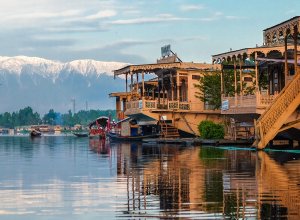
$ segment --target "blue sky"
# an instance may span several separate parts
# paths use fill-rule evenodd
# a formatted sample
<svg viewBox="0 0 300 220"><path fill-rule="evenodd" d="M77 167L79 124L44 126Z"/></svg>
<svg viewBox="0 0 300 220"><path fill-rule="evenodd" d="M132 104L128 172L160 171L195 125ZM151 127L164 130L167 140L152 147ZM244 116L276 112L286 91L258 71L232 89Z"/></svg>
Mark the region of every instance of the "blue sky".
<svg viewBox="0 0 300 220"><path fill-rule="evenodd" d="M0 56L12 56L21 55L34 56L63 61L68 61L78 59L92 59L104 61L117 61L137 64L155 62L160 55L160 47L170 43L172 50L177 53L183 61L204 62L211 62L211 55L227 51L232 47L233 50L262 44L262 30L297 15L300 10L300 0L280 1L276 0L178 0L34 0L1 0L0 12L1 16L0 25Z"/></svg>

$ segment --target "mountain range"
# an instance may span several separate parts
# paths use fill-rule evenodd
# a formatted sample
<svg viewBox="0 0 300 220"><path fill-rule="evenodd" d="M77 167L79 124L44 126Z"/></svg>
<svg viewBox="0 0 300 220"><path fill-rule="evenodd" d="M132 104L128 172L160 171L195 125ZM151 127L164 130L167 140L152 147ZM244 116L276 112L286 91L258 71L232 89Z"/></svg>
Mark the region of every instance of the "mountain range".
<svg viewBox="0 0 300 220"><path fill-rule="evenodd" d="M129 64L118 62L106 62L91 60L76 60L69 62L54 61L36 57L28 57L24 56L8 57L0 56L0 113L16 111L27 106L32 107L34 111L41 113L47 113L51 108L58 112L66 112L73 109L74 99L75 101L75 111L90 109L115 109L115 100L108 97L108 93L125 90L125 86L124 79L118 78L114 79L113 74L113 70L121 68Z"/></svg>

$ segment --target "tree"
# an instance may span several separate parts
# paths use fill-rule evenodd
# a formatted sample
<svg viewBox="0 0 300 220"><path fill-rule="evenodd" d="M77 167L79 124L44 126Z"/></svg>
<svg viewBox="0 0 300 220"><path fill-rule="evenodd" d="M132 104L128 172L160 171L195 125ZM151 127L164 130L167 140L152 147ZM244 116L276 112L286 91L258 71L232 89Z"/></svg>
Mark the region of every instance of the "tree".
<svg viewBox="0 0 300 220"><path fill-rule="evenodd" d="M213 109L219 109L221 106L221 79L220 72L213 72L210 74L200 78L199 83L194 85L199 91L198 93L197 91L195 96L205 103L212 106Z"/></svg>
<svg viewBox="0 0 300 220"><path fill-rule="evenodd" d="M39 124L41 121L40 116L37 112L33 113L33 111L31 107L27 107L25 108L20 110L18 113L19 122L18 125L28 125Z"/></svg>
<svg viewBox="0 0 300 220"><path fill-rule="evenodd" d="M44 115L43 119L43 123L47 124L54 125L57 117L58 112L57 114L53 109L50 109L48 113Z"/></svg>

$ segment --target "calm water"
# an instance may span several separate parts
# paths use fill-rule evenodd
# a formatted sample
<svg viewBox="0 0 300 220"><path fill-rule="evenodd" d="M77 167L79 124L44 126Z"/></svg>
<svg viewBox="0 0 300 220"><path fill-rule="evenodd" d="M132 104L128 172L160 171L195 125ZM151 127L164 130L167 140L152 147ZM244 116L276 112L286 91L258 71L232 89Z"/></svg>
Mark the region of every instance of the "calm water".
<svg viewBox="0 0 300 220"><path fill-rule="evenodd" d="M86 138L66 137L44 137L32 139L28 137L0 137L0 219L120 219L171 218L194 219L220 219L229 218L266 219L275 218L300 219L300 151L290 152L256 152L248 150L229 148L195 147L185 147L173 145L165 146L133 144L109 144Z"/></svg>

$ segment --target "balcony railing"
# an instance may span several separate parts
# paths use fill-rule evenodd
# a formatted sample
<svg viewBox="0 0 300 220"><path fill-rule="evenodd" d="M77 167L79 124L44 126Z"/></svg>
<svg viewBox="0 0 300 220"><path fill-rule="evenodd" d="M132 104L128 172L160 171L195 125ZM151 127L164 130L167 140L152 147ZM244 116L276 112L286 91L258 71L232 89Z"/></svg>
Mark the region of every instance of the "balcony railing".
<svg viewBox="0 0 300 220"><path fill-rule="evenodd" d="M141 110L153 110L157 109L172 110L180 110L185 111L192 110L192 108L199 108L201 104L201 103L182 102L178 101L167 101L159 103L158 102L157 100L151 100L144 99L140 100L130 101L126 102L126 109L128 110L132 110L136 111L140 109Z"/></svg>
<svg viewBox="0 0 300 220"><path fill-rule="evenodd" d="M270 105L276 97L277 95L278 94L274 95L263 94L260 92L258 92L254 95L240 96L240 95L236 97L222 97L222 114L232 114L253 113L261 113L261 109L264 109Z"/></svg>

